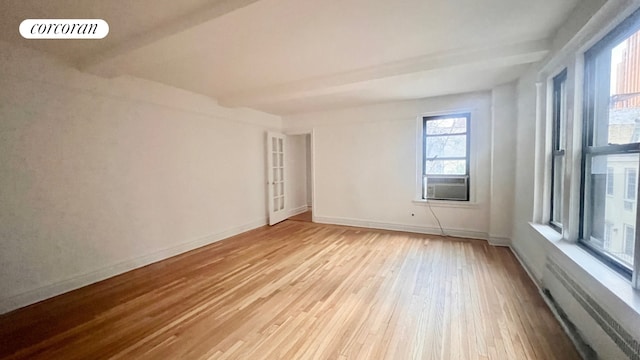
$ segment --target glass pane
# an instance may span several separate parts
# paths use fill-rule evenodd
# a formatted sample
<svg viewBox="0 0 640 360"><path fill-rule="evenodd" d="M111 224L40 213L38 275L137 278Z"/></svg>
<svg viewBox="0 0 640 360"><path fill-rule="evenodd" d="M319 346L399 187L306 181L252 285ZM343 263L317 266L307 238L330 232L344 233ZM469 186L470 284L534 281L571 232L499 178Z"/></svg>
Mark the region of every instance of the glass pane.
<svg viewBox="0 0 640 360"><path fill-rule="evenodd" d="M281 194L278 193L278 188L277 184L274 184L272 185L273 189L273 196L277 196Z"/></svg>
<svg viewBox="0 0 640 360"><path fill-rule="evenodd" d="M619 43L610 51L600 56L597 60L596 71L600 72L596 77L596 86L601 88L596 90L595 118L597 119L594 129L595 146L603 146L610 144L624 144L640 142L640 32L637 32ZM609 69L604 68L608 65Z"/></svg>
<svg viewBox="0 0 640 360"><path fill-rule="evenodd" d="M554 160L553 187L553 204L551 217L551 221L561 224L562 222L563 202L564 184L563 180L564 158L563 156L556 156Z"/></svg>
<svg viewBox="0 0 640 360"><path fill-rule="evenodd" d="M283 151L283 139L278 139L278 152L282 153Z"/></svg>
<svg viewBox="0 0 640 360"><path fill-rule="evenodd" d="M279 158L277 166L282 167L283 165L283 154L279 154Z"/></svg>
<svg viewBox="0 0 640 360"><path fill-rule="evenodd" d="M437 134L446 134L465 133L467 120L465 117L459 118L453 118L430 120L426 120L426 132L428 135Z"/></svg>
<svg viewBox="0 0 640 360"><path fill-rule="evenodd" d="M635 241L635 230L634 226L630 225L625 225L624 238L625 236L624 247L624 254L632 259L633 258ZM630 263L634 262L631 259Z"/></svg>
<svg viewBox="0 0 640 360"><path fill-rule="evenodd" d="M427 160L425 163L425 174L432 175L466 175L466 160L435 160Z"/></svg>
<svg viewBox="0 0 640 360"><path fill-rule="evenodd" d="M566 80L566 73L564 73L554 78L553 124L554 138L554 150L561 150L566 148L566 140L565 131L567 112L567 103Z"/></svg>
<svg viewBox="0 0 640 360"><path fill-rule="evenodd" d="M629 266L633 265L633 253L629 250L634 248L635 241L636 207L636 189L633 190L634 199L626 198L629 182L632 181L637 188L636 176L638 169L639 154L615 154L594 156L591 161L591 170L589 192L590 200L588 198L591 229L592 244Z"/></svg>
<svg viewBox="0 0 640 360"><path fill-rule="evenodd" d="M624 189L625 193L625 200L635 201L636 197L637 183L637 169L632 167L626 167L624 171L625 187Z"/></svg>
<svg viewBox="0 0 640 360"><path fill-rule="evenodd" d="M277 169L274 168L273 171L273 179L271 180L275 181L273 182L278 181L278 173Z"/></svg>
<svg viewBox="0 0 640 360"><path fill-rule="evenodd" d="M449 135L445 136L426 137L426 157L429 159L448 157L466 157L466 135Z"/></svg>
<svg viewBox="0 0 640 360"><path fill-rule="evenodd" d="M607 170L606 185L606 189L607 195L614 195L614 187L615 177L614 170L612 167L608 167Z"/></svg>

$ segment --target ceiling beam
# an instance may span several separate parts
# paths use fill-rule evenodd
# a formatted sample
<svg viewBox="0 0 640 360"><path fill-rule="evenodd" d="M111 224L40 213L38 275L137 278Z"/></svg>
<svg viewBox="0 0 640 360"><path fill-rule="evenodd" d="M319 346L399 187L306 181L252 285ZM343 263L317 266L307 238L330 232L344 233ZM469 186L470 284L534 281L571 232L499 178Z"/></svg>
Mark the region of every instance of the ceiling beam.
<svg viewBox="0 0 640 360"><path fill-rule="evenodd" d="M203 9L199 9L187 15L180 17L160 26L132 37L124 42L119 43L100 52L78 59L75 65L79 70L110 77L120 75L115 64L119 60L134 51L170 36L181 32L239 9L247 6L260 0L216 0Z"/></svg>
<svg viewBox="0 0 640 360"><path fill-rule="evenodd" d="M517 43L489 48L466 49L436 54L432 54L358 70L292 82L220 96L218 100L221 105L231 107L245 106L249 107L257 105L273 103L308 97L319 96L346 91L364 82L415 73L420 73L432 71L453 70L459 68L503 67L531 63L541 60L549 51L550 43L547 39Z"/></svg>

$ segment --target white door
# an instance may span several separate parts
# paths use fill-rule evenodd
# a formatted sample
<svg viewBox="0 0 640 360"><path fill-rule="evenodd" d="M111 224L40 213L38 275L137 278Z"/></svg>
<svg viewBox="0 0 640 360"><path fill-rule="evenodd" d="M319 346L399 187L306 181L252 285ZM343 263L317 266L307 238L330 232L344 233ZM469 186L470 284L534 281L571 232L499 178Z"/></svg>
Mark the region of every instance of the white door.
<svg viewBox="0 0 640 360"><path fill-rule="evenodd" d="M273 225L286 219L287 213L285 203L285 181L284 177L285 171L285 136L282 134L269 132L267 135L267 148L268 194L269 225Z"/></svg>

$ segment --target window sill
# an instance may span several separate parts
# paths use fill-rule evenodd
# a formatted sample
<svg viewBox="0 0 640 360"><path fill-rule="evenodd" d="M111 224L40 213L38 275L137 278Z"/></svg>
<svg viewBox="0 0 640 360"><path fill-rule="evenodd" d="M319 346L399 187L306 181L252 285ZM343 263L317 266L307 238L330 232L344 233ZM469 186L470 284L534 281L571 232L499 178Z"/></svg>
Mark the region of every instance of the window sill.
<svg viewBox="0 0 640 360"><path fill-rule="evenodd" d="M479 204L475 202L465 201L458 201L436 200L430 200L428 201L424 199L416 199L412 201L415 205L422 206L428 206L444 208L459 208L474 209L479 208Z"/></svg>
<svg viewBox="0 0 640 360"><path fill-rule="evenodd" d="M602 288L589 287L595 296L606 299L607 297L602 290L612 295L620 301L628 306L628 310L621 313L625 312L637 318L640 317L640 291L634 290L629 281L620 274L613 270L575 243L562 239L562 235L556 232L550 225L530 223L531 227L554 247L558 251L562 254L591 278L589 282L596 282L600 284Z"/></svg>

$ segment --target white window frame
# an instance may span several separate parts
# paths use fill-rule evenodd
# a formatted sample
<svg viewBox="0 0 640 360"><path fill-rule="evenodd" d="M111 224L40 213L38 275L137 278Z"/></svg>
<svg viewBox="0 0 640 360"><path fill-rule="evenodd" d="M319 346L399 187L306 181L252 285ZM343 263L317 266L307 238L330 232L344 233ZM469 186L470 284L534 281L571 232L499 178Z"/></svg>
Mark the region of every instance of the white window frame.
<svg viewBox="0 0 640 360"><path fill-rule="evenodd" d="M415 161L415 182L413 203L417 205L426 205L427 201L422 198L423 192L423 153L424 149L423 128L423 117L442 116L466 113L470 114L471 119L468 131L471 134L469 138L469 149L470 153L469 162L469 179L474 179L469 181L469 201L429 200L430 206L448 208L458 208L475 209L480 206L477 200L478 173L477 168L478 160L478 156L473 156L478 152L477 145L479 137L486 135L478 127L479 122L483 122L487 119L483 112L476 108L459 107L440 111L424 112L415 117Z"/></svg>
<svg viewBox="0 0 640 360"><path fill-rule="evenodd" d="M623 154L640 154L640 142L619 145L594 142L595 136L596 115L594 111L594 105L599 101L598 106L603 107L603 98L594 95L599 87L609 81L608 75L611 65L606 62L606 57L598 57L603 54L607 54L618 43L640 30L640 11L636 11L607 34L584 53L584 92L582 98L583 111L582 148L581 154L580 219L578 242L606 264L631 279L631 284L636 289L640 288L640 242L638 238L638 232L635 233L635 241L633 263L631 268L590 244L596 244L591 237L591 226L588 213L593 209L589 195L589 187L593 186L589 178L591 174L590 163L595 156ZM637 205L638 189L638 175L636 171L636 184L635 199L629 199ZM636 222L634 228L638 228L640 224L640 209L636 209ZM625 173L623 198L627 199L627 177ZM596 59L604 59L604 63L596 63ZM602 80L596 81L598 75ZM606 187L605 194L609 194ZM603 79L602 74L607 74Z"/></svg>
<svg viewBox="0 0 640 360"><path fill-rule="evenodd" d="M423 148L421 154L422 175L421 196L421 200L438 201L444 201L441 199L427 199L426 189L427 181L427 177L455 177L466 178L466 199L462 200L453 200L461 202L469 202L470 198L470 169L471 165L470 161L471 153L470 149L471 129L471 113L451 113L440 115L422 117L422 140ZM429 121L433 121L449 119L453 119L466 118L465 133L450 134L454 136L465 136L465 156L460 156L442 159L444 160L465 160L465 170L464 174L438 174L428 173L425 165L428 160L441 160L436 158L431 159L427 158L427 153L428 139L444 136L448 136L449 134L441 135L431 135L427 134L427 125Z"/></svg>
<svg viewBox="0 0 640 360"><path fill-rule="evenodd" d="M563 171L566 167L566 141L567 101L567 69L565 68L552 79L552 104L551 123L552 127L551 131L552 135L551 161L550 176L550 191L549 214L548 224L555 230L562 234L563 226L562 221L565 204L564 195L567 189L564 189L564 173L561 174L560 181L560 191L556 192L556 166L559 162ZM559 209L555 208L556 197L560 197L560 204L562 204ZM560 221L553 220L559 214Z"/></svg>

